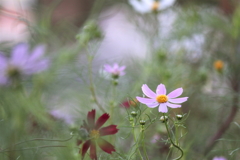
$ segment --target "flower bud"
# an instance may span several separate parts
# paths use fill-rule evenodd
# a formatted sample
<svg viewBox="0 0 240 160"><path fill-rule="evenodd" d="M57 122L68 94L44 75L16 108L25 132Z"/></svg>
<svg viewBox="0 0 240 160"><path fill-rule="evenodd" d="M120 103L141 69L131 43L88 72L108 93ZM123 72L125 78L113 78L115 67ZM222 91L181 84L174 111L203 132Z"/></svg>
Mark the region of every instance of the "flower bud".
<svg viewBox="0 0 240 160"><path fill-rule="evenodd" d="M146 122L144 120L140 120L139 124L140 122L140 125L143 125L141 126L145 125Z"/></svg>
<svg viewBox="0 0 240 160"><path fill-rule="evenodd" d="M78 40L80 44L85 45L90 41L94 39L98 39L103 37L102 33L99 28L97 23L94 21L90 21L85 24L87 25L85 25L80 33L76 35L76 39Z"/></svg>
<svg viewBox="0 0 240 160"><path fill-rule="evenodd" d="M119 77L119 75L117 74L112 74L112 78L115 80L117 80Z"/></svg>
<svg viewBox="0 0 240 160"><path fill-rule="evenodd" d="M136 117L137 116L137 112L133 111L132 110L131 115L132 117Z"/></svg>
<svg viewBox="0 0 240 160"><path fill-rule="evenodd" d="M131 116L129 119L130 123L131 122L134 120Z"/></svg>
<svg viewBox="0 0 240 160"><path fill-rule="evenodd" d="M113 79L112 83L115 87L116 86L118 85L118 81L115 79Z"/></svg>
<svg viewBox="0 0 240 160"><path fill-rule="evenodd" d="M84 128L80 128L78 132L79 136L82 140L86 140L89 136L89 135L88 131Z"/></svg>
<svg viewBox="0 0 240 160"><path fill-rule="evenodd" d="M181 115L176 115L176 117L178 120L182 120L183 116Z"/></svg>
<svg viewBox="0 0 240 160"><path fill-rule="evenodd" d="M164 123L168 121L168 116L161 116L160 118L160 122L161 120L163 124Z"/></svg>

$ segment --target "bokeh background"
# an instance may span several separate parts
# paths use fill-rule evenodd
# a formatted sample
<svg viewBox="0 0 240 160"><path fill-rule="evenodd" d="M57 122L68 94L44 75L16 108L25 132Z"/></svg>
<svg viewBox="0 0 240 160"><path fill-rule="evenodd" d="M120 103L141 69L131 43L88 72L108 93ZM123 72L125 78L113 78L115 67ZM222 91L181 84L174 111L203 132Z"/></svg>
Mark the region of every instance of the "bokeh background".
<svg viewBox="0 0 240 160"><path fill-rule="evenodd" d="M240 78L240 5L239 0L176 0L173 6L158 12L139 13L125 0L111 1L107 0L0 0L0 51L7 56L11 54L13 46L20 43L28 43L32 48L37 45L42 44L47 47L45 55L52 61L48 70L36 75L23 79L21 83L24 90L15 89L9 86L0 86L0 159L47 160L80 159L75 137L69 140L70 132L82 125L82 120L86 119L87 112L95 108L99 116L103 113L94 102L91 87L94 86L96 96L103 107L108 111L109 106L115 104L112 123L118 125L120 129L115 138L115 147L117 152L111 156L98 150L103 159L122 159L133 143L130 133L129 112L138 110L136 106L124 107L121 103L142 95L141 86L146 83L153 90L161 83L165 84L168 92L180 87L184 89L183 96L189 97L188 101L182 104L181 109L171 109L168 116L173 117L177 114L182 114L187 117L184 123L183 136L180 141L185 153L183 159L188 160L209 160L216 156L223 156L230 160L238 160L240 156L239 118ZM161 121L153 123L146 132L145 142L151 160L166 159L169 152L169 145L162 141L166 136L166 131ZM116 63L126 66L126 75L119 77L117 88L113 96L111 82L103 72L103 65ZM35 138L56 139L61 141L47 141L41 140L27 141ZM147 109L147 113L153 116L157 109ZM169 159L173 159L178 154L171 154ZM142 119L148 119L143 114ZM143 108L147 106L138 104ZM12 152L11 148L16 151Z"/></svg>

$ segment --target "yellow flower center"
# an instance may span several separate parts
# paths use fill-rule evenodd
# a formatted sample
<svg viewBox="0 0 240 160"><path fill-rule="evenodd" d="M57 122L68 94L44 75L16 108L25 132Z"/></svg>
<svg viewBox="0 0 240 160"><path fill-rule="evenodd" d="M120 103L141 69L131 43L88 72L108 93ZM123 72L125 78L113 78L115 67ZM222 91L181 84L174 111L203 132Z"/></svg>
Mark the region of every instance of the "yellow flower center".
<svg viewBox="0 0 240 160"><path fill-rule="evenodd" d="M96 139L100 137L99 131L97 130L91 130L90 133L90 138Z"/></svg>
<svg viewBox="0 0 240 160"><path fill-rule="evenodd" d="M168 101L168 97L165 95L159 95L156 97L156 101L160 103L166 103Z"/></svg>
<svg viewBox="0 0 240 160"><path fill-rule="evenodd" d="M152 11L157 11L160 5L160 3L156 1L154 3L153 1L152 7Z"/></svg>

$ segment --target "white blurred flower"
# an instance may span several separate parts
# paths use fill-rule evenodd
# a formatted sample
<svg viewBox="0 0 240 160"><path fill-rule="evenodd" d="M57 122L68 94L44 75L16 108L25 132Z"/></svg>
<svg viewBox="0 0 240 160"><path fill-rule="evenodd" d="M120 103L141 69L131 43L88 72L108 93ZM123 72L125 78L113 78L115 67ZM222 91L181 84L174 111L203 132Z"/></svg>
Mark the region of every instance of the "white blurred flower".
<svg viewBox="0 0 240 160"><path fill-rule="evenodd" d="M37 0L0 0L0 5L1 9L0 16L0 42L16 43L23 42L27 41L30 37L30 32L28 27L34 22L34 15L32 11L32 6L35 2Z"/></svg>
<svg viewBox="0 0 240 160"><path fill-rule="evenodd" d="M133 7L135 10L141 13L145 13L154 12L158 11L163 10L173 5L175 1L176 0L129 0L129 2Z"/></svg>
<svg viewBox="0 0 240 160"><path fill-rule="evenodd" d="M61 120L65 122L66 124L71 125L74 123L73 117L68 113L65 113L67 112L59 109L58 110L56 109L51 111L50 110L50 115L51 115L55 118L59 120Z"/></svg>

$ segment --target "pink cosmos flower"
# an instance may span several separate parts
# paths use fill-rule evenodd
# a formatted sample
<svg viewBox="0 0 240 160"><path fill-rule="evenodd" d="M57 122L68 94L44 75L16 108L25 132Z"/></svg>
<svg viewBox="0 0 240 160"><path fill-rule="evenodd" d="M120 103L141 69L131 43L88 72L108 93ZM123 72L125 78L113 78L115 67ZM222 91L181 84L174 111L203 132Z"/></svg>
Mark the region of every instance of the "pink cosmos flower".
<svg viewBox="0 0 240 160"><path fill-rule="evenodd" d="M213 160L228 160L226 158L221 156L222 157L214 157Z"/></svg>
<svg viewBox="0 0 240 160"><path fill-rule="evenodd" d="M171 108L178 108L182 106L178 104L171 104L174 103L182 103L186 101L187 101L188 97L176 98L182 94L183 90L182 88L179 88L171 92L167 95L166 94L167 91L166 90L165 85L161 84L157 86L156 93L154 93L145 83L142 87L142 89L143 93L149 98L136 97L138 101L142 103L147 105L150 108L154 108L158 106L159 106L159 112L166 113L168 112L168 110L167 106Z"/></svg>
<svg viewBox="0 0 240 160"><path fill-rule="evenodd" d="M111 66L107 64L104 65L104 70L109 73L112 74L113 79L114 78L119 78L117 77L125 75L124 69L125 71L126 66L120 66L116 63L115 62L113 66Z"/></svg>
<svg viewBox="0 0 240 160"><path fill-rule="evenodd" d="M157 143L159 140L161 136L159 134L155 134L151 139L151 143Z"/></svg>

